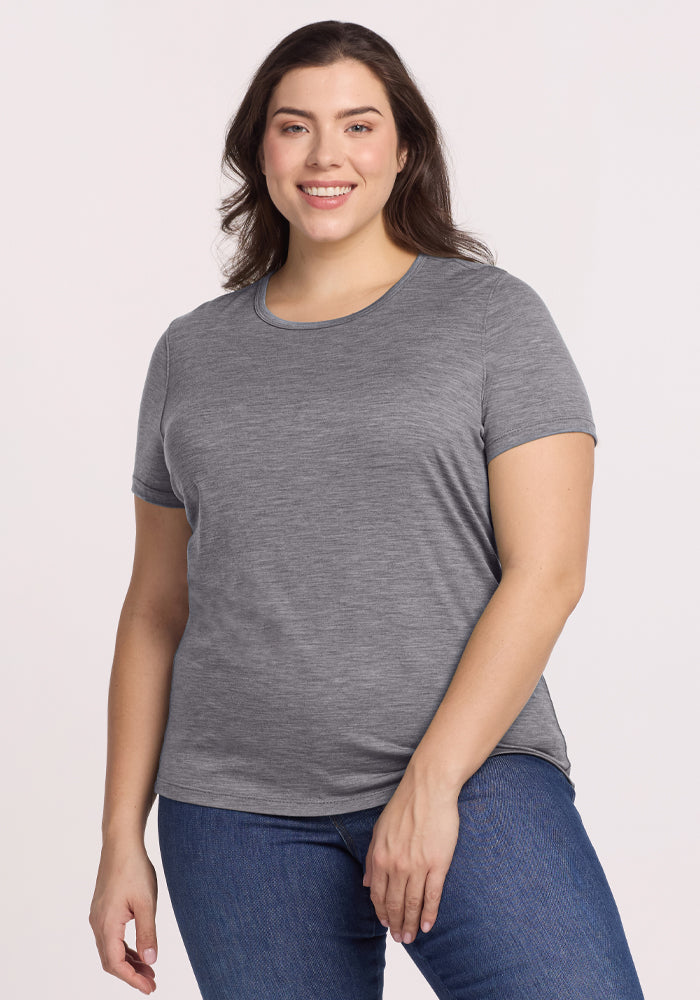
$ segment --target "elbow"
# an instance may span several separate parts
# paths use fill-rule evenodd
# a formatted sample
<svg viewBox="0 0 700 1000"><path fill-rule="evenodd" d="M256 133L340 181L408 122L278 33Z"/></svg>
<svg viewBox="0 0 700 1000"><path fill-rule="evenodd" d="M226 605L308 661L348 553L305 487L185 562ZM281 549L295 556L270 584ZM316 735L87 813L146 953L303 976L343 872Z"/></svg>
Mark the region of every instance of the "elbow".
<svg viewBox="0 0 700 1000"><path fill-rule="evenodd" d="M585 586L585 574L568 571L543 570L541 566L536 569L521 567L517 569L512 567L503 571L502 582L507 579L531 592L538 593L548 606L556 608L566 616L572 613L582 597Z"/></svg>
<svg viewBox="0 0 700 1000"><path fill-rule="evenodd" d="M573 611L579 602L583 594L585 587L585 576L566 574L558 578L557 588L564 602L569 609L569 614Z"/></svg>

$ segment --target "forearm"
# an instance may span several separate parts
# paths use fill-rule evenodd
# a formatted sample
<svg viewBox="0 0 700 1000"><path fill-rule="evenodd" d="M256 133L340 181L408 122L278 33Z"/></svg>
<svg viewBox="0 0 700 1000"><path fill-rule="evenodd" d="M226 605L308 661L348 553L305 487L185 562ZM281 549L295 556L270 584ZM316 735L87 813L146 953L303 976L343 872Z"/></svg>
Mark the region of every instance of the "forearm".
<svg viewBox="0 0 700 1000"><path fill-rule="evenodd" d="M572 585L533 576L521 570L504 575L473 630L445 695L409 763L406 780L456 793L485 760L514 721L532 694L568 617L577 601L578 595Z"/></svg>
<svg viewBox="0 0 700 1000"><path fill-rule="evenodd" d="M132 840L142 843L148 816L155 797L153 789L168 712L173 657L183 630L183 625L162 618L127 598L119 620L108 700L108 734L104 808L102 826L103 842Z"/></svg>

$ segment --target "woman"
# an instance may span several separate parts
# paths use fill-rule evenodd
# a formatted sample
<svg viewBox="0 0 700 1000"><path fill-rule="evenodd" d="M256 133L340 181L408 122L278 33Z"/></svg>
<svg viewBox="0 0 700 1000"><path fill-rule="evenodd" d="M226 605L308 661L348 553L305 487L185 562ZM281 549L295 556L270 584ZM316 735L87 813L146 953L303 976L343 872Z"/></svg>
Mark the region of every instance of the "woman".
<svg viewBox="0 0 700 1000"><path fill-rule="evenodd" d="M584 586L596 430L581 377L543 301L527 283L498 267L486 246L454 227L438 126L395 50L360 24L324 21L292 32L264 60L228 130L224 160L245 182L221 207L223 231L240 235L223 294L172 321L153 349L140 409L134 475L136 546L133 575L119 625L111 686L103 851L90 915L104 969L147 994L154 989L156 874L144 848L144 828L157 792L160 847L170 898L203 998L375 998L382 993L387 928L405 947L438 997L637 999L642 993L615 901L577 809L566 746L542 673L554 645ZM136 949L123 940L130 918L136 921Z"/></svg>

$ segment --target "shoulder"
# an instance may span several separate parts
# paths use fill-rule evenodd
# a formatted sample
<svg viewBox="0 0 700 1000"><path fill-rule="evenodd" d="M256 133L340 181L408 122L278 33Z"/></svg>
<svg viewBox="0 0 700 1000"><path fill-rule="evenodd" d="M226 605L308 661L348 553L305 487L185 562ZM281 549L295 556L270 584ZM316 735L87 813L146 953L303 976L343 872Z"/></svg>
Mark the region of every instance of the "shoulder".
<svg viewBox="0 0 700 1000"><path fill-rule="evenodd" d="M536 292L526 281L503 268L494 264L460 258L427 256L423 273L423 282L436 298L446 296L463 299L465 304L476 305L481 304L485 309L494 303L534 297L538 297Z"/></svg>
<svg viewBox="0 0 700 1000"><path fill-rule="evenodd" d="M224 293L197 305L188 311L177 316L171 320L165 333L170 348L190 339L197 339L209 333L226 328L238 308L246 306L258 283L256 282L243 288Z"/></svg>

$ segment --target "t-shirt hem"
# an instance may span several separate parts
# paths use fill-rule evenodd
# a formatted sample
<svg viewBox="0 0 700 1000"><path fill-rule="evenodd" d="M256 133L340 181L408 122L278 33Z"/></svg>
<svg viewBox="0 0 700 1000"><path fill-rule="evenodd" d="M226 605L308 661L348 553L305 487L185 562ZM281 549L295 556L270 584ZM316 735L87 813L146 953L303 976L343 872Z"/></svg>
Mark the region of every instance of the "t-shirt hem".
<svg viewBox="0 0 700 1000"><path fill-rule="evenodd" d="M398 787L399 781L389 788L358 795L335 799L297 799L293 800L251 796L184 785L158 776L154 785L154 792L163 796L191 804L265 814L293 816L320 815L336 815L386 805ZM511 753L523 753L542 758L555 765L574 789L575 784L569 775L570 764L566 769L559 760L544 752L515 745L497 746L488 757Z"/></svg>
<svg viewBox="0 0 700 1000"><path fill-rule="evenodd" d="M394 793L400 782L396 782L392 787L357 796L352 796L336 799L297 799L293 801L266 797L253 797L227 792L183 785L158 777L154 785L155 793L187 803L204 805L216 808L223 808L260 813L292 816L313 815L332 815L386 805Z"/></svg>
<svg viewBox="0 0 700 1000"><path fill-rule="evenodd" d="M552 763L564 776L572 787L575 788L575 784L570 775L570 763L565 767L561 762L551 755L544 752L529 748L509 744L507 745L499 746L493 750L489 756L494 756L511 753L521 753L539 757Z"/></svg>

